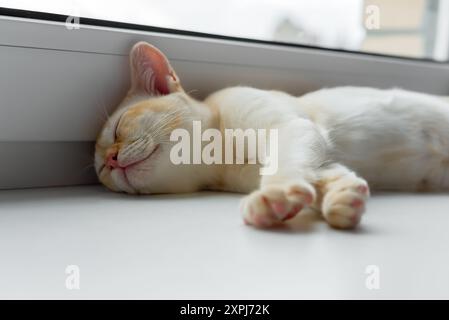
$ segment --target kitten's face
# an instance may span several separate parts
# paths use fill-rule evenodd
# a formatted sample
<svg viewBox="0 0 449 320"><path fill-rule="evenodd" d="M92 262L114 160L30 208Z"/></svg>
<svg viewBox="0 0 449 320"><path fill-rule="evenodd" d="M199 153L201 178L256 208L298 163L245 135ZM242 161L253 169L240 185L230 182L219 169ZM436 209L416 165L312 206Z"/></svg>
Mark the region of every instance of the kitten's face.
<svg viewBox="0 0 449 320"><path fill-rule="evenodd" d="M190 172L186 167L173 165L170 159L170 150L173 143L169 139L171 132L177 128L188 128L188 121L192 115L192 109L197 102L188 96L181 87L177 76L165 57L160 51L146 43L138 43L133 48L130 55L131 65L131 80L132 86L127 96L114 113L105 124L97 140L95 151L95 168L100 181L107 187L114 191L132 193L165 193L194 191L195 187L189 178Z"/></svg>

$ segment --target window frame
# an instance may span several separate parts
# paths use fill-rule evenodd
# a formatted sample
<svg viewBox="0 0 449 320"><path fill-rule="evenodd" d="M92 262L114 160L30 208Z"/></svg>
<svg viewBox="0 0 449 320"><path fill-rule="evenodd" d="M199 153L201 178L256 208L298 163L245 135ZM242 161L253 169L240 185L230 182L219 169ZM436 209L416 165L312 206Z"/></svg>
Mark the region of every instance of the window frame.
<svg viewBox="0 0 449 320"><path fill-rule="evenodd" d="M440 61L425 57L419 58L362 51L333 48L284 42L238 37L184 30L167 28L145 25L106 20L81 17L77 17L77 22L82 26L107 27L127 30L142 31L193 37L210 39L227 40L237 42L272 45L325 51L338 52L377 57L381 57L412 61L420 61L441 64L448 64L449 61ZM65 23L70 16L52 13L0 7L0 16L31 19L53 22L60 22Z"/></svg>

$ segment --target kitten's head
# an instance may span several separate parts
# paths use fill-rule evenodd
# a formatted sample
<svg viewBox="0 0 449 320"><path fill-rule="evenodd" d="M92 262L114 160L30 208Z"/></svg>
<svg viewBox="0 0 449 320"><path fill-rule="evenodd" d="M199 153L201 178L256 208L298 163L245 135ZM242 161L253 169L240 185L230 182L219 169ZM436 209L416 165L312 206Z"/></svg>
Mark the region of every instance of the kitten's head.
<svg viewBox="0 0 449 320"><path fill-rule="evenodd" d="M132 49L130 55L131 77L131 87L126 97L102 128L97 140L95 150L95 168L100 181L107 187L114 191L132 193L168 193L193 191L197 188L192 170L185 165L173 165L170 159L170 150L173 143L169 139L171 132L178 127L188 129L199 110L204 109L201 103L189 97L182 88L178 77L163 53L153 46L143 42L138 42Z"/></svg>

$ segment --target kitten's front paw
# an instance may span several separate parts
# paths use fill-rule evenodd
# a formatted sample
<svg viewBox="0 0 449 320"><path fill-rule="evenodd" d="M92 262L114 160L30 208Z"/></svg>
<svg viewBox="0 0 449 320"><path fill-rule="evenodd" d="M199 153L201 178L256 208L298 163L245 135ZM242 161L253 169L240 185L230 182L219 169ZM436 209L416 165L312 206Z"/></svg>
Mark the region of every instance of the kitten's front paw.
<svg viewBox="0 0 449 320"><path fill-rule="evenodd" d="M245 223L261 228L273 226L281 223L294 217L305 207L315 202L316 194L315 190L311 184L305 182L299 183L280 185L271 185L255 191L241 200L241 209Z"/></svg>
<svg viewBox="0 0 449 320"><path fill-rule="evenodd" d="M344 229L353 228L359 224L362 215L365 210L365 203L369 196L369 187L365 180L357 177L350 176L341 178L330 184L322 202L322 212L325 219L332 227Z"/></svg>

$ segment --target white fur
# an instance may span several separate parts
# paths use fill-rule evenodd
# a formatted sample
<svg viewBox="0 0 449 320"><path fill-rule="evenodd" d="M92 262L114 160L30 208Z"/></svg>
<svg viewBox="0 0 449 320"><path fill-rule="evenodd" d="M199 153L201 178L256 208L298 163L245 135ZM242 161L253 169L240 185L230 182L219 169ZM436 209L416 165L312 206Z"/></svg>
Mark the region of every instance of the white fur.
<svg viewBox="0 0 449 320"><path fill-rule="evenodd" d="M260 226L268 226L278 222L272 218L276 211L272 207L273 201L279 201L290 210L294 203L279 196L276 200L266 202L278 191L269 190L264 192L264 188L278 186L282 189L290 188L292 184L298 187L314 190L312 185L321 185L321 198L314 203L331 225L344 228L356 226L364 209L364 203L358 208L352 208L350 203L356 200L365 201L368 195L356 190L365 184L364 178L374 190L386 190L418 191L422 190L437 191L449 189L449 104L447 99L439 97L396 89L382 90L368 88L346 87L324 89L296 98L279 92L258 90L253 88L237 87L223 90L214 94L204 102L220 107L222 127L280 128L279 174L261 178L259 190L245 200L242 206L244 216L248 223ZM254 183L248 183L253 176L239 177L251 189ZM226 182L240 181L234 174L227 174ZM342 192L333 194L327 189L330 185L336 191L339 187ZM314 200L316 191L309 191ZM339 180L345 187L338 186ZM265 215L265 222L259 218ZM267 208L265 214L261 207ZM239 190L243 186L234 186ZM303 208L309 204L302 203Z"/></svg>
<svg viewBox="0 0 449 320"><path fill-rule="evenodd" d="M449 102L445 98L396 89L388 90L381 90L369 88L347 87L324 89L296 98L278 92L266 91L243 87L223 89L209 97L206 102L220 106L224 127L237 128L242 127L269 128L286 126L295 127L293 121L300 119L307 119L302 125L298 124L296 130L286 130L281 142L290 142L295 141L297 146L280 153L280 157L305 157L311 145L321 145L328 148L316 157L311 166L318 166L324 161L332 160L346 165L369 181L375 189L391 189L409 191L415 191L426 182L431 190L447 190L449 186L449 177L445 174L449 166ZM308 136L300 130L315 131L316 135ZM306 139L305 144L299 143L300 139ZM281 147L287 144L281 143Z"/></svg>
<svg viewBox="0 0 449 320"><path fill-rule="evenodd" d="M324 89L298 97L275 91L260 90L247 87L234 87L218 91L202 102L192 99L184 92L174 71L160 51L146 43L137 43L131 54L132 80L133 85L127 97L105 125L97 141L95 163L100 180L112 190L133 193L177 193L207 189L251 193L242 200L241 208L246 223L259 227L267 227L281 223L308 209L318 210L330 225L339 228L351 228L358 224L365 209L365 202L369 196L369 186L376 190L422 191L449 191L449 99L425 94L396 89L384 90L369 88L347 87ZM174 126L192 131L192 120L201 120L203 130L216 127L224 134L224 129L279 129L279 169L275 175L260 177L258 165L249 164L195 165L175 165L169 160L170 149L174 144L167 138ZM118 163L124 166L132 164L124 170L105 167L106 158L113 153L117 153ZM170 90L168 95L154 96L155 78L168 80L167 86L157 86ZM141 77L149 70L139 70L159 63L167 76L151 73L155 77ZM145 158L158 146L156 155Z"/></svg>

